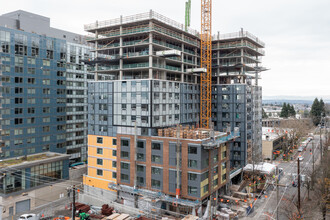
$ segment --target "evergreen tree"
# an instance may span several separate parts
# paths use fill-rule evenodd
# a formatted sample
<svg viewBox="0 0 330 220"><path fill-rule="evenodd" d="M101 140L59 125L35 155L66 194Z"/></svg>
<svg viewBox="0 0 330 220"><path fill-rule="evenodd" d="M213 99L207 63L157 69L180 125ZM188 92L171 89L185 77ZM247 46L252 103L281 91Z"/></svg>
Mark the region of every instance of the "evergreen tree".
<svg viewBox="0 0 330 220"><path fill-rule="evenodd" d="M262 118L268 118L268 116L262 107Z"/></svg>
<svg viewBox="0 0 330 220"><path fill-rule="evenodd" d="M289 114L287 115L294 117L296 116L296 112L293 105L289 105L288 112L289 110Z"/></svg>
<svg viewBox="0 0 330 220"><path fill-rule="evenodd" d="M280 115L280 117L287 118L288 116L288 107L286 103L284 101Z"/></svg>
<svg viewBox="0 0 330 220"><path fill-rule="evenodd" d="M316 97L313 103L311 108L310 115L313 121L314 125L318 125L320 123L322 111L322 102L321 104L317 98ZM322 101L323 103L323 100ZM324 103L323 104L324 106Z"/></svg>

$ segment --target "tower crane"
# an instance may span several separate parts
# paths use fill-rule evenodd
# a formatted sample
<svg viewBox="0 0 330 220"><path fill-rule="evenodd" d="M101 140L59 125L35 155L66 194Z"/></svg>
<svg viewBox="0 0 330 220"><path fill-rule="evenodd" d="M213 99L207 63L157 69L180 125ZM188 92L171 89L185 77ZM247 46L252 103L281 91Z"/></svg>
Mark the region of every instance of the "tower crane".
<svg viewBox="0 0 330 220"><path fill-rule="evenodd" d="M207 72L202 72L200 76L200 85L201 83L200 92L200 128L210 128L211 112L211 93L212 71L212 36L211 32L212 16L212 0L201 0L201 32L200 36L201 40L201 68L205 68Z"/></svg>

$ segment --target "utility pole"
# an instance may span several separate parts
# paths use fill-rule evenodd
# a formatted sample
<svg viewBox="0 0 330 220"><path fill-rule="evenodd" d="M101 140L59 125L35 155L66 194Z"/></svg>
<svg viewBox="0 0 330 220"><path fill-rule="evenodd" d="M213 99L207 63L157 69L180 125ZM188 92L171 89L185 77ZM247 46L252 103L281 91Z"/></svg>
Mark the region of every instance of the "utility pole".
<svg viewBox="0 0 330 220"><path fill-rule="evenodd" d="M180 194L180 138L180 129L179 125L177 125L176 134L177 141L176 144L176 175L177 175L176 180L176 198L178 201ZM177 212L179 212L178 202L177 205Z"/></svg>
<svg viewBox="0 0 330 220"><path fill-rule="evenodd" d="M320 149L321 153L320 151L321 159L321 164L324 164L322 163L323 161L323 156L322 158L323 153L322 140L322 119L321 117L320 126L321 124L320 129Z"/></svg>
<svg viewBox="0 0 330 220"><path fill-rule="evenodd" d="M297 165L298 171L298 211L300 215L300 209L301 208L300 204L301 206L300 201L300 161L298 156L298 167Z"/></svg>
<svg viewBox="0 0 330 220"><path fill-rule="evenodd" d="M314 174L315 170L314 157L314 152L315 154L314 150L315 151L314 147L314 143L312 140L312 160L313 164L312 169L313 169L312 174L312 189L314 186Z"/></svg>
<svg viewBox="0 0 330 220"><path fill-rule="evenodd" d="M279 198L279 176L277 176L276 180L276 184L277 198L277 202L276 217L277 215L276 219L279 220L278 213ZM278 173L279 175L279 171L277 171Z"/></svg>
<svg viewBox="0 0 330 220"><path fill-rule="evenodd" d="M135 155L134 153L135 161L135 167L134 184L134 190L137 190L137 171L138 173L137 167L138 163L137 165L137 123L135 120L134 127L134 147ZM138 208L138 196L137 191L134 195L134 207L137 208Z"/></svg>
<svg viewBox="0 0 330 220"><path fill-rule="evenodd" d="M72 220L75 220L75 214L76 210L75 203L75 195L76 189L74 184L73 187L73 195L72 210Z"/></svg>

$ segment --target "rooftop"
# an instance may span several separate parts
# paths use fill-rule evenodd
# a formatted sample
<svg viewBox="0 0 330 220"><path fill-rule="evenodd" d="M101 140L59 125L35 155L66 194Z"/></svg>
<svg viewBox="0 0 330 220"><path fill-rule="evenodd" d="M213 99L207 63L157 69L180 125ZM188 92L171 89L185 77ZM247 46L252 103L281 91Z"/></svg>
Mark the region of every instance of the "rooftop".
<svg viewBox="0 0 330 220"><path fill-rule="evenodd" d="M69 157L69 155L62 154L56 153L46 152L48 153L42 153L25 156L24 156L13 158L2 160L0 160L0 168L4 168L26 164L33 164L36 162L40 163L40 161L48 160L49 159L54 158L58 159L64 157Z"/></svg>
<svg viewBox="0 0 330 220"><path fill-rule="evenodd" d="M189 28L188 27L186 31L185 25L178 22L172 19L158 13L152 10L148 11L150 12L141 13L133 15L127 16L122 16L118 18L101 21L96 21L96 22L84 25L84 30L93 33L97 29L106 29L110 27L113 27L121 25L126 24L154 19L175 28L188 33L195 36L199 37L200 33L196 30ZM244 38L251 40L257 43L263 48L266 44L257 37L249 32L241 30L241 31L237 32L222 34L212 36L212 40L228 40Z"/></svg>
<svg viewBox="0 0 330 220"><path fill-rule="evenodd" d="M262 127L262 139L263 141L267 140L268 141L272 141L279 138L283 136L287 133L291 131L293 129L286 128L282 128L266 127Z"/></svg>

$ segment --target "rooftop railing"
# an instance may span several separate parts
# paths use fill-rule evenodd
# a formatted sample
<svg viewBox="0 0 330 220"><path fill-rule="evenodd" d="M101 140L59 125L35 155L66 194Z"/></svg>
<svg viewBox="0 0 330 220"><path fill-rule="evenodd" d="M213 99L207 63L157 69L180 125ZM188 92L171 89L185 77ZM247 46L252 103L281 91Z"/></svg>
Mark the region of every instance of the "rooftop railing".
<svg viewBox="0 0 330 220"><path fill-rule="evenodd" d="M260 40L255 36L247 31L241 31L237 32L224 34L222 34L218 37L217 35L213 35L212 39L215 40L221 40L232 39L246 37L258 43L263 46L265 46L265 43Z"/></svg>
<svg viewBox="0 0 330 220"><path fill-rule="evenodd" d="M122 16L119 18L102 21L97 21L93 23L84 25L84 30L87 31L94 30L92 29L102 28L114 26L124 24L141 21L145 20L154 19L173 27L179 29L183 31L185 31L185 27L184 25L180 23L162 15L154 11L150 10L150 12L147 12L129 16ZM189 28L188 28L186 32L187 32L193 35L198 36L199 32L193 29Z"/></svg>

